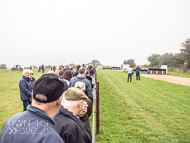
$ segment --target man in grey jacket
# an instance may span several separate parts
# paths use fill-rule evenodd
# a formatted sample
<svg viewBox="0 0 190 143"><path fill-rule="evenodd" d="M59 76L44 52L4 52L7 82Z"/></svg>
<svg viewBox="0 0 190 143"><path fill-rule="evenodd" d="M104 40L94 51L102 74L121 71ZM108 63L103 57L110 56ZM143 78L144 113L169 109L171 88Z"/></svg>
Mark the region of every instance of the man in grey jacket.
<svg viewBox="0 0 190 143"><path fill-rule="evenodd" d="M93 97L91 83L86 77L85 74L86 76L86 71L84 67L81 67L79 70L79 74L75 77L71 78L69 85L69 87L75 87L75 83L78 81L86 83L85 84L85 89L86 89L84 93L86 94L86 95L92 102L93 104Z"/></svg>

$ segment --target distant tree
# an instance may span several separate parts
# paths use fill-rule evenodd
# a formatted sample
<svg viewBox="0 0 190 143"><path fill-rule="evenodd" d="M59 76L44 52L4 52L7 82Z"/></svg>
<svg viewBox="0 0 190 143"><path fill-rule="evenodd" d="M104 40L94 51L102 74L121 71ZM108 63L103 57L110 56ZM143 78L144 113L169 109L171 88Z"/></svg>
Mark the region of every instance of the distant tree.
<svg viewBox="0 0 190 143"><path fill-rule="evenodd" d="M0 67L2 68L6 68L6 64L1 64Z"/></svg>
<svg viewBox="0 0 190 143"><path fill-rule="evenodd" d="M86 65L92 64L92 62L88 62Z"/></svg>
<svg viewBox="0 0 190 143"><path fill-rule="evenodd" d="M92 59L92 64L95 66L97 66L101 64L100 61L94 59L93 61Z"/></svg>
<svg viewBox="0 0 190 143"><path fill-rule="evenodd" d="M130 60L125 61L127 60L124 60L124 64L128 64L133 68L137 67L136 66L134 59L128 59Z"/></svg>
<svg viewBox="0 0 190 143"><path fill-rule="evenodd" d="M175 54L172 60L172 67L179 67L184 65L185 61L183 55L184 54L178 53L176 54Z"/></svg>
<svg viewBox="0 0 190 143"><path fill-rule="evenodd" d="M44 66L48 69L52 68L51 67L51 65Z"/></svg>
<svg viewBox="0 0 190 143"><path fill-rule="evenodd" d="M70 63L69 66L74 66L75 64L74 63Z"/></svg>
<svg viewBox="0 0 190 143"><path fill-rule="evenodd" d="M181 54L184 58L186 64L186 68L189 69L190 69L190 39L188 39L183 43L180 45L184 48L180 49L181 50Z"/></svg>
<svg viewBox="0 0 190 143"><path fill-rule="evenodd" d="M161 65L167 65L169 67L173 67L173 61L174 57L173 53L166 53L160 56Z"/></svg>
<svg viewBox="0 0 190 143"><path fill-rule="evenodd" d="M161 63L160 59L160 55L158 54L153 54L147 58L148 60L149 63L150 61L150 67L155 67L160 65Z"/></svg>
<svg viewBox="0 0 190 143"><path fill-rule="evenodd" d="M150 66L146 64L144 64L143 66L142 64L142 68L148 68Z"/></svg>

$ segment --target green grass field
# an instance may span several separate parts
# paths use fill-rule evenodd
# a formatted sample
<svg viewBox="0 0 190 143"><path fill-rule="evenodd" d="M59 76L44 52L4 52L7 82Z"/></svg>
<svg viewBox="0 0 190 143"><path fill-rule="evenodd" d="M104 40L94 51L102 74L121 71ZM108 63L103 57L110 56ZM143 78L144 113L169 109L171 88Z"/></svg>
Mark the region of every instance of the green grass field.
<svg viewBox="0 0 190 143"><path fill-rule="evenodd" d="M157 80L145 78L141 77L141 81L136 81L134 75L132 83L127 83L127 73L125 73L114 71L98 71L98 80L100 83L100 134L96 136L96 140L103 143L108 142L123 142L167 142L190 142L190 87L179 85Z"/></svg>
<svg viewBox="0 0 190 143"><path fill-rule="evenodd" d="M131 83L127 83L127 73L116 71L97 70L100 87L100 131L98 135L96 135L96 142L100 143L113 142L111 143L142 142L190 142L190 87L170 83L153 79L141 77L141 81L136 81L134 75ZM9 70L7 72L0 70L0 96L1 100L0 105L0 131L1 131L4 123L9 117L23 110L22 103L20 100L19 88L18 84L20 79L22 76L22 72L16 71L13 72ZM34 74L34 78L38 78L42 75L35 70Z"/></svg>
<svg viewBox="0 0 190 143"><path fill-rule="evenodd" d="M169 75L177 76L190 78L190 74L186 73L172 72L168 72L168 76Z"/></svg>

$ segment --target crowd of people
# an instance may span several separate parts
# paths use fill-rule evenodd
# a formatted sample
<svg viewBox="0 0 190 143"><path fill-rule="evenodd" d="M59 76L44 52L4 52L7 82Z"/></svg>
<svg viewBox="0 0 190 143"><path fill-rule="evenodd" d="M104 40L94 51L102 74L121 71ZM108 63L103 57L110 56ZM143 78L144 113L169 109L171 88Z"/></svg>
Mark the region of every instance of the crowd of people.
<svg viewBox="0 0 190 143"><path fill-rule="evenodd" d="M23 71L23 75L19 83L20 93L20 97L23 103L23 112L15 114L6 121L3 127L1 134L0 143L22 143L26 142L31 143L54 143L52 142L59 143L91 143L92 141L90 122L89 117L91 116L92 112L93 97L95 92L95 77L96 68L92 65L87 66L89 67L77 65L76 67L70 66L71 67L64 66L63 68L61 67L52 66L52 69L45 74L45 65L42 69L43 74L37 81L33 76L33 71L26 69Z"/></svg>

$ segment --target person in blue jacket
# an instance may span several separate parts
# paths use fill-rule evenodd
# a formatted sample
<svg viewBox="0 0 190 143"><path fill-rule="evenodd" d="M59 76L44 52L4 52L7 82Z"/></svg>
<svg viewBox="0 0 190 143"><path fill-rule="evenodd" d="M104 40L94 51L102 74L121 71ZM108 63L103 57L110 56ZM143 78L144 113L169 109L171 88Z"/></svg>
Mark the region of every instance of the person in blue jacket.
<svg viewBox="0 0 190 143"><path fill-rule="evenodd" d="M27 111L15 114L6 121L1 132L0 143L65 143L59 135L55 127L54 128L55 123L53 119L54 115L60 106L61 104L62 95L65 90L67 90L68 86L65 87L65 84L61 81L58 78L55 74L44 74L37 80L34 86L32 104L27 107Z"/></svg>
<svg viewBox="0 0 190 143"><path fill-rule="evenodd" d="M30 97L31 99L32 91L32 86L29 76L29 72L31 72L27 69L26 68L23 72L23 75L19 83L20 93L20 97L23 102L23 111L26 111L28 105L31 104Z"/></svg>
<svg viewBox="0 0 190 143"><path fill-rule="evenodd" d="M93 97L91 83L86 77L86 69L84 67L80 67L82 68L79 68L79 74L76 76L71 78L69 85L69 87L75 87L75 83L78 81L86 83L85 84L85 93L84 91L85 94L91 101L93 104Z"/></svg>

